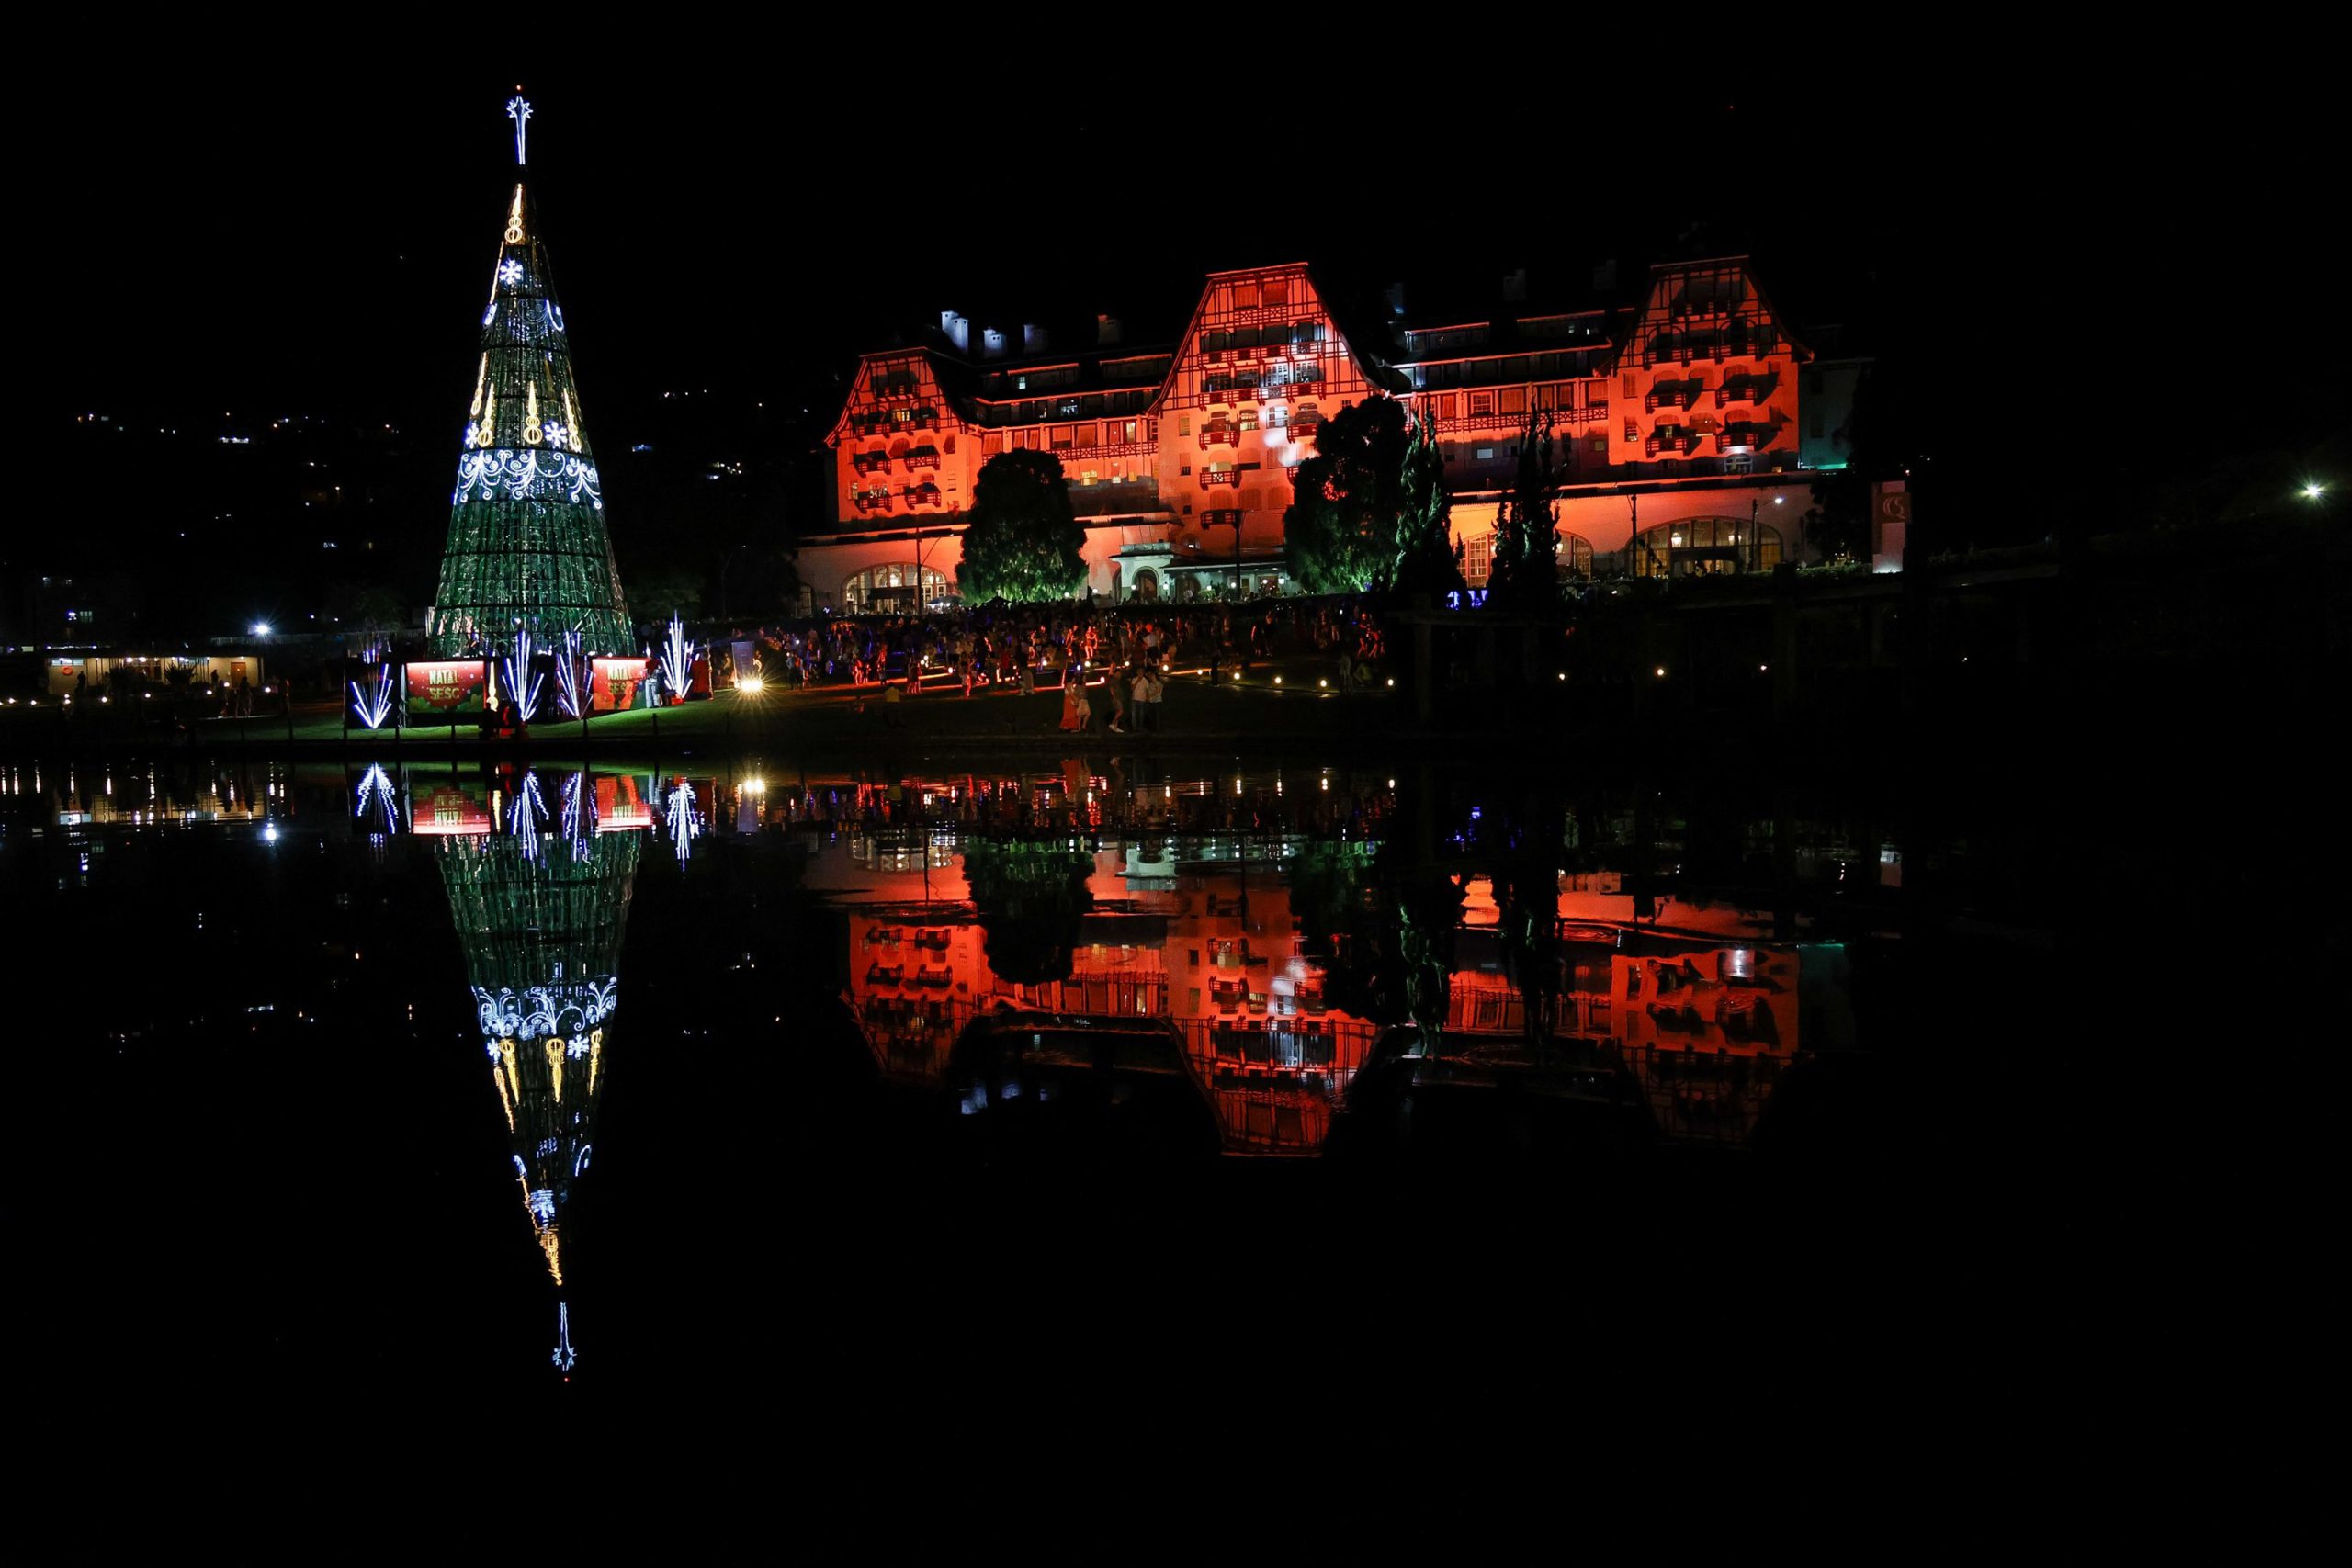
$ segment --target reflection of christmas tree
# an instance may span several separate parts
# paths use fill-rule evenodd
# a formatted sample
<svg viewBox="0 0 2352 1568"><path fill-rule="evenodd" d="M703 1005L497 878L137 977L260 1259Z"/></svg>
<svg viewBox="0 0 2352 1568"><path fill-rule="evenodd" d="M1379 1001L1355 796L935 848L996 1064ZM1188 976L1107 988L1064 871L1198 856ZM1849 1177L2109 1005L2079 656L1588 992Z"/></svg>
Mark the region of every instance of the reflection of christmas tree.
<svg viewBox="0 0 2352 1568"><path fill-rule="evenodd" d="M1091 854L1065 843L994 842L976 838L966 846L964 868L977 915L986 935L985 957L998 978L1016 986L1065 979L1070 975L1082 917L1093 907L1087 882L1094 863Z"/></svg>
<svg viewBox="0 0 2352 1568"><path fill-rule="evenodd" d="M590 652L630 652L631 632L604 515L599 477L583 429L562 310L556 300L534 209L519 178L507 213L482 328L481 349L430 628L436 651L454 656L474 647L507 650L519 623L544 646L559 646L567 631L580 630ZM518 173L529 107L517 98L509 110L516 117Z"/></svg>
<svg viewBox="0 0 2352 1568"><path fill-rule="evenodd" d="M558 1231L573 1183L591 1165L596 1099L608 1064L608 1033L616 999L617 959L640 846L636 833L589 834L571 840L528 831L441 839L439 863L471 980L490 1068L510 1131L514 1168L537 1238L558 1286L565 1280Z"/></svg>

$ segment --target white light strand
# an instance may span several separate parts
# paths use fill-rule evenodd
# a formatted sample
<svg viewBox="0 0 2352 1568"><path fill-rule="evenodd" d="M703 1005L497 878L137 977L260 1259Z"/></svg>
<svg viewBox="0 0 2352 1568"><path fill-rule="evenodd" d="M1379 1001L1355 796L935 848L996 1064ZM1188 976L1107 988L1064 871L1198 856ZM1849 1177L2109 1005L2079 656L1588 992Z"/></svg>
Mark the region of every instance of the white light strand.
<svg viewBox="0 0 2352 1568"><path fill-rule="evenodd" d="M493 500L502 489L510 499L552 501L558 493L575 504L584 500L601 512L600 477L594 463L576 457L550 455L543 461L537 450L502 449L471 453L462 457L452 504L460 504L471 499ZM487 439L489 433L486 423L481 430L481 438Z"/></svg>
<svg viewBox="0 0 2352 1568"><path fill-rule="evenodd" d="M517 792L512 819L512 830L527 860L536 858L538 851L541 825L547 820L548 813L535 773L526 773L522 787Z"/></svg>
<svg viewBox="0 0 2352 1568"><path fill-rule="evenodd" d="M594 790L582 770L566 777L563 788L563 831L566 838L573 842L576 858L585 848L585 841L594 831L596 815Z"/></svg>
<svg viewBox="0 0 2352 1568"><path fill-rule="evenodd" d="M690 858L692 840L700 829L701 825L695 810L693 794L689 785L682 778L667 797L666 817L677 857L683 866Z"/></svg>
<svg viewBox="0 0 2352 1568"><path fill-rule="evenodd" d="M372 807L381 812L386 834L399 831L399 817L394 787L380 765L371 765L357 787L354 819L367 817Z"/></svg>
<svg viewBox="0 0 2352 1568"><path fill-rule="evenodd" d="M687 688L695 648L685 637L682 617L673 614L662 660L665 692L682 696Z"/></svg>
<svg viewBox="0 0 2352 1568"><path fill-rule="evenodd" d="M531 671L534 652L533 642L527 626L517 629L514 653L505 660L506 688L514 696L521 720L527 724L535 716L546 677L532 675ZM526 775L527 787L536 795L537 787L535 774Z"/></svg>
<svg viewBox="0 0 2352 1568"><path fill-rule="evenodd" d="M506 107L507 116L515 122L516 155L518 167L526 164L526 143L527 121L534 112L527 100L518 94Z"/></svg>
<svg viewBox="0 0 2352 1568"><path fill-rule="evenodd" d="M393 702L393 679L390 666L379 666L374 690L363 693L356 681L351 683L355 714L370 731L379 728L390 714Z"/></svg>
<svg viewBox="0 0 2352 1568"><path fill-rule="evenodd" d="M582 652L582 634L576 628L565 634L556 660L560 706L567 717L577 720L582 717L593 697L593 671ZM566 783L567 796L573 788L574 781Z"/></svg>

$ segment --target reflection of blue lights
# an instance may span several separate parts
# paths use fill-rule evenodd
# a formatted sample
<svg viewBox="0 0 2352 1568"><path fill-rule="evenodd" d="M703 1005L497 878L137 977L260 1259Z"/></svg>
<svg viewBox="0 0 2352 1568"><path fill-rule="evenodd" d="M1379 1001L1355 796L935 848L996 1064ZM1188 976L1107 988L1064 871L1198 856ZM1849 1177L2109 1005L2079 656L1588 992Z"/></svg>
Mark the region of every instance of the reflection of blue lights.
<svg viewBox="0 0 2352 1568"><path fill-rule="evenodd" d="M575 1157L574 1173L576 1179L589 1168L592 1145L583 1144L580 1148Z"/></svg>
<svg viewBox="0 0 2352 1568"><path fill-rule="evenodd" d="M354 818L365 818L372 806L381 811L384 835L399 831L399 818L392 783L379 765L371 765L358 786Z"/></svg>
<svg viewBox="0 0 2352 1568"><path fill-rule="evenodd" d="M568 1304L560 1302L560 1341L553 1353L552 1362L560 1370L568 1373L576 1364L576 1354L569 1338Z"/></svg>

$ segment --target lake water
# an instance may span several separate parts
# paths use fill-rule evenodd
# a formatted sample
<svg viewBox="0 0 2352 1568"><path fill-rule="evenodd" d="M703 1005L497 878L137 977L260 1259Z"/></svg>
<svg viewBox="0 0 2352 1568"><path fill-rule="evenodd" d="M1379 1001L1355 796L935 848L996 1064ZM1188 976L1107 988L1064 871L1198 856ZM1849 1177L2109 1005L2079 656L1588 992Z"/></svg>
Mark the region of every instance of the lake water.
<svg viewBox="0 0 2352 1568"><path fill-rule="evenodd" d="M1507 1333L1554 1378L1605 1346L1617 1377L1698 1347L1750 1386L1832 1323L1871 1334L1845 1295L1867 1255L1880 1288L1943 1268L1960 1190L1942 1176L1915 1190L1918 1246L1887 1224L1883 1184L1952 1149L1949 1098L1888 1071L1905 849L1852 796L1666 789L1649 781L1547 784L1420 758L1383 764L1097 757L815 771L772 758L591 770L248 762L10 764L0 777L0 857L32 985L55 998L92 1146L57 1209L82 1238L62 1292L96 1359L143 1343L147 1376L261 1389L425 1381L572 1398L813 1365L857 1368L858 1410L946 1386L1069 1392L1164 1362L1187 1400L1230 1413L1367 1393L1365 1359L1434 1330L1441 1359Z"/></svg>

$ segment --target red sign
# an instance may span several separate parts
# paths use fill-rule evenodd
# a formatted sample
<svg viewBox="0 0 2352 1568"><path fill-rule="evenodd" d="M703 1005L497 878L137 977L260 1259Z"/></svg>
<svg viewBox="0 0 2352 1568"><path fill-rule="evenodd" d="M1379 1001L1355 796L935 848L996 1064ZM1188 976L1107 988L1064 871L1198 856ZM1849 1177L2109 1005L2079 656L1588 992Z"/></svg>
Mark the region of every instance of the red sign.
<svg viewBox="0 0 2352 1568"><path fill-rule="evenodd" d="M599 775L594 780L599 832L649 829L653 820L651 809L641 795L635 775Z"/></svg>
<svg viewBox="0 0 2352 1568"><path fill-rule="evenodd" d="M487 665L480 660L412 662L405 666L407 706L411 723L422 715L453 715L481 710L488 706Z"/></svg>
<svg viewBox="0 0 2352 1568"><path fill-rule="evenodd" d="M610 711L627 709L636 705L639 688L646 677L650 660L644 658L599 657L591 660L593 678L592 711Z"/></svg>
<svg viewBox="0 0 2352 1568"><path fill-rule="evenodd" d="M491 834L493 823L489 802L479 794L455 785L438 784L417 789L413 795L412 829L415 834L428 836L476 836Z"/></svg>

